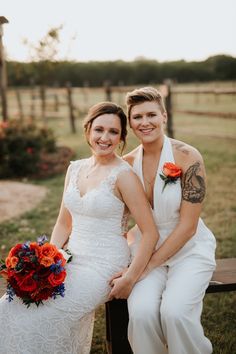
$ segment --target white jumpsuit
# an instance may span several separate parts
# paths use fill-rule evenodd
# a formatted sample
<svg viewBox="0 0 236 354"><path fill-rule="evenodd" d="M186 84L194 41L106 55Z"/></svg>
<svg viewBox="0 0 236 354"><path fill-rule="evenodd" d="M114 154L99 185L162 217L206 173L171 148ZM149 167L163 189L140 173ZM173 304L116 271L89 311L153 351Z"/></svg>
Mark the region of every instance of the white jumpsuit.
<svg viewBox="0 0 236 354"><path fill-rule="evenodd" d="M205 292L215 268L215 251L216 243L213 234L205 225L201 219L199 219L197 230L194 236L185 244L183 248L161 266L155 269L145 278L136 284L128 300L129 318L128 337L134 354L208 354L212 353L212 346L209 340L205 337L200 320L202 309L202 303ZM157 247L161 245L178 223L181 200L181 184L179 179L175 184L168 184L162 193L163 182L159 175L165 162L175 162L169 138L165 136L154 187L154 208L153 213L160 235ZM141 145L133 166L135 171L143 183L142 164L143 150ZM134 229L135 240L131 247L131 251L134 256L141 234L136 225Z"/></svg>

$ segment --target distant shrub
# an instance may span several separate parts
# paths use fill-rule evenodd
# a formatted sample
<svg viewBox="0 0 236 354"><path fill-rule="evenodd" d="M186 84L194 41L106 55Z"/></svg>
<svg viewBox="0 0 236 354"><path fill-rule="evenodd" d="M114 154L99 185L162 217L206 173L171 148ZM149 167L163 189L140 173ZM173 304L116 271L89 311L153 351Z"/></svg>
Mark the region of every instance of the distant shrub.
<svg viewBox="0 0 236 354"><path fill-rule="evenodd" d="M20 177L32 175L36 175L39 171L40 167L41 154L44 152L54 152L56 149L56 141L52 131L50 129L38 127L32 123L23 123L19 121L13 121L0 123L0 178L13 177Z"/></svg>

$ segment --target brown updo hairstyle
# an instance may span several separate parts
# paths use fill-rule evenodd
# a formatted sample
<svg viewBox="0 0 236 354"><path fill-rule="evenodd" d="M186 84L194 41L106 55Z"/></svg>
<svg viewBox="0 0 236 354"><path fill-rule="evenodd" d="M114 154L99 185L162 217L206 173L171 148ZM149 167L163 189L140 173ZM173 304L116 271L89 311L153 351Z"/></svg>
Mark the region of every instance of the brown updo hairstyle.
<svg viewBox="0 0 236 354"><path fill-rule="evenodd" d="M114 103L110 102L102 102L92 106L89 110L87 116L85 117L83 125L86 138L86 139L89 145L89 136L92 124L95 119L100 116L106 114L114 114L118 116L120 120L121 126L121 140L123 143L123 145L121 149L121 155L126 145L127 127L127 119L126 115L123 110L120 106Z"/></svg>

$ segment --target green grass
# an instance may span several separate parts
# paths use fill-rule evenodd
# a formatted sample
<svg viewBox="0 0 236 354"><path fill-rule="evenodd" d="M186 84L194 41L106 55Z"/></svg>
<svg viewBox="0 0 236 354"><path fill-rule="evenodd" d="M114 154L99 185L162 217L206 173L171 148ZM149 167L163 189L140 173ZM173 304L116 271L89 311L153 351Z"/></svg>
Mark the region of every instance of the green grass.
<svg viewBox="0 0 236 354"><path fill-rule="evenodd" d="M207 225L214 233L217 239L217 258L230 257L236 257L236 200L235 196L236 184L236 125L235 121L222 119L176 114L174 118L175 137L192 145L199 149L203 156L205 161L208 179L208 191L202 214L203 218ZM49 193L44 201L33 210L17 218L11 220L0 225L0 244L3 257L13 243L30 239L35 239L39 234L46 233L49 237L57 216L61 199L64 177L58 176L42 181L28 181L45 186L49 189ZM235 292L229 293L209 294L205 296L202 320L206 334L212 342L214 347L214 354L236 354L236 340L235 336L236 320L235 306L236 300ZM89 155L89 149L82 135L81 121L77 120L78 133L74 135L70 134L68 123L65 119L53 119L48 122L55 131L60 144L65 144L74 148L78 158ZM97 309L92 349L91 354L100 354L105 353L105 333L104 310L103 306ZM138 143L130 133L127 151L132 148Z"/></svg>

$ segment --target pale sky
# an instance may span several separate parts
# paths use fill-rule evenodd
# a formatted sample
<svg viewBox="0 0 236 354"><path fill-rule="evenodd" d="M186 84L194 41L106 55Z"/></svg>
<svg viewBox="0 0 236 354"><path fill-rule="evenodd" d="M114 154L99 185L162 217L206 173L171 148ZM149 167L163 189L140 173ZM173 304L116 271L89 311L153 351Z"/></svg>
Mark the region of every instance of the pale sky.
<svg viewBox="0 0 236 354"><path fill-rule="evenodd" d="M4 35L3 39L6 51L9 59L22 61L29 60L29 52L27 48L22 42L24 38L36 44L47 32L51 27L57 27L62 24L63 28L60 35L61 41L58 58L63 59L81 61L100 60L115 60L120 59L129 61L141 56L160 61L170 61L183 59L188 61L197 60L204 60L210 56L223 53L236 57L236 0L111 0L0 0L0 15L8 18L9 24L4 24Z"/></svg>

